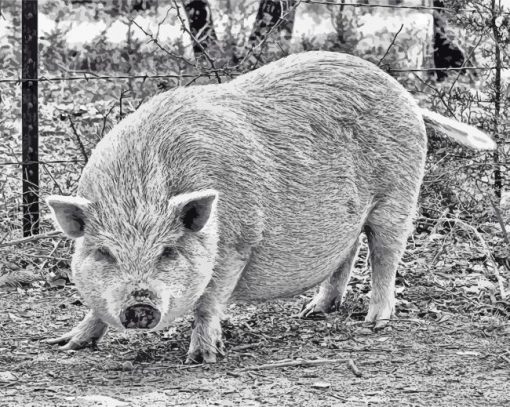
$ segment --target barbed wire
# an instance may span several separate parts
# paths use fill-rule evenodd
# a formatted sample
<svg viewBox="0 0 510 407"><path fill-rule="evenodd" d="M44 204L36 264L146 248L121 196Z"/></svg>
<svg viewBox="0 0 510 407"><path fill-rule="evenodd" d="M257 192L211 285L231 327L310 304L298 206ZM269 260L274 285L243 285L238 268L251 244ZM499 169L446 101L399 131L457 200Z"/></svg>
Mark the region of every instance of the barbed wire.
<svg viewBox="0 0 510 407"><path fill-rule="evenodd" d="M98 75L92 72L87 73L95 76L71 76L31 78L4 78L0 79L0 83L11 83L20 84L24 82L48 82L71 81L82 80L91 81L95 80L136 79L141 79L145 80L170 78L177 79L192 78L197 79L201 77L206 77L210 78L217 75L213 72L206 71L199 74L151 74L129 75ZM381 68L389 72L430 72L441 71L446 72L451 71L474 70L479 70L483 71L499 69L510 69L510 66L504 66L500 67L494 66L472 66L441 68L398 68L388 67L383 64ZM232 77L241 75L245 72L228 72L228 69L224 69L222 74L217 73L222 77Z"/></svg>
<svg viewBox="0 0 510 407"><path fill-rule="evenodd" d="M64 160L38 161L34 161L6 162L0 162L0 166L16 165L20 165L20 166L24 165L39 164L43 165L50 164L55 164L76 163L82 163L86 162L82 159L75 159L73 160Z"/></svg>
<svg viewBox="0 0 510 407"><path fill-rule="evenodd" d="M399 5L360 3L347 2L328 0L301 0L301 3L314 4L334 6L349 6L357 8L377 8L400 9L428 10L434 11L443 11L451 13L466 12L477 12L480 10L473 8L460 8L456 9L445 7L423 6ZM499 15L500 14L506 15L510 15L510 12L500 11Z"/></svg>
<svg viewBox="0 0 510 407"><path fill-rule="evenodd" d="M29 78L1 78L0 83L13 83L20 84L24 82L50 82L67 81L84 80L88 81L95 80L128 79L141 79L145 80L152 79L158 79L171 78L176 79L193 78L208 77L215 76L215 73L211 71L208 71L195 74L150 74L128 75L102 75L89 72L83 76L70 76ZM234 74L220 73L218 72L219 75L225 77L229 77ZM87 74L94 76L86 76Z"/></svg>

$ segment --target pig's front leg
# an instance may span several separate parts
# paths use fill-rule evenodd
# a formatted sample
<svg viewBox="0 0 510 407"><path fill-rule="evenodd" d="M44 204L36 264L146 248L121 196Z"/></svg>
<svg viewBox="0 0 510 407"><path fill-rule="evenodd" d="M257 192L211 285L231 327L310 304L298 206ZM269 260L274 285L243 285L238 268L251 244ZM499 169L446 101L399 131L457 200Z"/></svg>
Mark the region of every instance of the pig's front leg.
<svg viewBox="0 0 510 407"><path fill-rule="evenodd" d="M48 339L44 342L51 344L64 344L58 349L65 350L77 350L96 343L106 332L108 325L95 315L94 311L91 310L79 324L70 331L59 337L58 338Z"/></svg>
<svg viewBox="0 0 510 407"><path fill-rule="evenodd" d="M197 303L194 312L194 321L190 345L187 357L186 363L215 363L218 356L224 356L224 347L222 338L221 319L228 301L232 294L240 277L248 262L249 258L250 250L235 251L228 259L224 259L218 263L213 277L206 290Z"/></svg>

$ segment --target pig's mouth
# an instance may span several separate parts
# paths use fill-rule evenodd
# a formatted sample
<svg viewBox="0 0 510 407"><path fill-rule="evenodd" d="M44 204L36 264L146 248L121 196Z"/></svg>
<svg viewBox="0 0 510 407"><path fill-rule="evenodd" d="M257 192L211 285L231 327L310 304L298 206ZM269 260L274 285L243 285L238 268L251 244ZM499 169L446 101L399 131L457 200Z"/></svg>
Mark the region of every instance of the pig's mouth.
<svg viewBox="0 0 510 407"><path fill-rule="evenodd" d="M120 313L120 320L123 326L128 329L151 329L157 326L161 318L161 312L149 304L141 304L143 303L131 305Z"/></svg>

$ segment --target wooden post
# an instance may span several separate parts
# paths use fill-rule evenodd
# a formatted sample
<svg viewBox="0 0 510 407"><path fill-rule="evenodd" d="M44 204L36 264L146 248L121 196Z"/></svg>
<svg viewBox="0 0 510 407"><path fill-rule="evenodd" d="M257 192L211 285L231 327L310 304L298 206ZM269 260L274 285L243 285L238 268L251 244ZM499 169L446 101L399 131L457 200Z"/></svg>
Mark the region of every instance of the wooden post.
<svg viewBox="0 0 510 407"><path fill-rule="evenodd" d="M22 0L22 6L22 164L22 184L23 193L22 197L23 219L23 236L28 236L39 233L39 179L38 156L38 81L25 81L29 78L37 79L38 75L38 0Z"/></svg>

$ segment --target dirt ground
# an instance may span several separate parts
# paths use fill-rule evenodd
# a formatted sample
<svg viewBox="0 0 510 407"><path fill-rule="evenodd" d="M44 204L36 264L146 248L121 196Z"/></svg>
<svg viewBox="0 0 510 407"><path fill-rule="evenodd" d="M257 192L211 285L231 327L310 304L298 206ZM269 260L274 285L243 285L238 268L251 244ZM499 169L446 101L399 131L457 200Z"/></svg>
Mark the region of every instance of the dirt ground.
<svg viewBox="0 0 510 407"><path fill-rule="evenodd" d="M510 325L508 317L508 302L491 304L480 294L464 294L459 290L458 275L434 275L414 270L413 285L407 286L406 276L397 279L398 318L382 331L374 333L362 321L367 308L366 277L355 275L345 304L340 310L321 319L303 320L296 317L302 305L313 293L291 299L254 305L239 304L229 307L230 318L224 326L228 356L215 365L183 365L190 335L190 318L179 321L166 333L131 333L109 332L96 348L73 352L63 352L41 341L64 332L76 324L87 311L72 285L51 289L45 282L22 288L0 288L0 384L0 406L208 406L462 406L510 406ZM290 366L260 369L261 365L290 362Z"/></svg>

